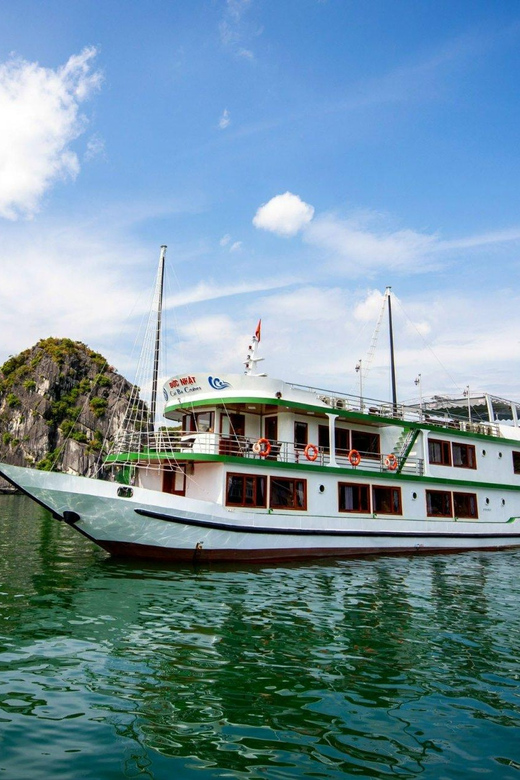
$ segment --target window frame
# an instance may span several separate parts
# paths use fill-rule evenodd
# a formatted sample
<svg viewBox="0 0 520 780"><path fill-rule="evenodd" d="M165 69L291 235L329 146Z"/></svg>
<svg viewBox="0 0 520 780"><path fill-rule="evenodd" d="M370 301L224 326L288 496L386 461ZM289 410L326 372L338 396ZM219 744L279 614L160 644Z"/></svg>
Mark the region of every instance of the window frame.
<svg viewBox="0 0 520 780"><path fill-rule="evenodd" d="M464 442L452 442L452 462L454 467L467 469L476 470L477 466L476 453L476 449L475 445ZM471 456L468 458L468 464L455 463L455 453L454 448L456 447L465 448L469 454L471 452ZM472 460L472 465L469 461Z"/></svg>
<svg viewBox="0 0 520 780"><path fill-rule="evenodd" d="M368 458L379 459L381 455L381 438L380 434L367 431L352 429L350 433L350 443L351 449L357 450L363 457ZM363 449L363 446L357 443L355 439L359 436L371 437L376 447L375 449Z"/></svg>
<svg viewBox="0 0 520 780"><path fill-rule="evenodd" d="M295 449L300 450L304 450L307 445L309 441L309 426L307 422L298 420L294 420L293 434L294 438L294 445ZM305 440L299 441L296 434L297 426L301 426L301 430L305 429Z"/></svg>
<svg viewBox="0 0 520 780"><path fill-rule="evenodd" d="M513 469L514 474L520 474L520 452L516 451L512 451L512 455ZM516 459L517 463L514 463Z"/></svg>
<svg viewBox="0 0 520 780"><path fill-rule="evenodd" d="M267 509L267 479L266 475L260 474L255 474L232 472L226 472L225 481L225 506L246 508L250 509L259 508ZM238 478L242 479L242 502L233 502L229 500L229 478ZM246 479L254 479L254 493L255 503L246 503ZM263 489L264 497L263 503L258 503L258 484L262 479L265 484Z"/></svg>
<svg viewBox="0 0 520 780"><path fill-rule="evenodd" d="M307 480L296 477L292 478L278 477L273 477L271 476L269 480L269 508L278 510L301 511L307 511ZM288 505L274 504L273 501L273 482L290 483L294 483L293 496L293 505ZM295 483L301 483L303 487L303 505L301 506L297 504L298 496L298 489Z"/></svg>
<svg viewBox="0 0 520 780"><path fill-rule="evenodd" d="M425 491L426 511L427 517L442 518L453 518L453 497L451 491L426 489ZM449 507L449 512L439 512L431 511L431 501L429 506L429 499L432 495L443 496L448 499Z"/></svg>
<svg viewBox="0 0 520 780"><path fill-rule="evenodd" d="M454 516L459 518L466 519L478 519L479 516L478 511L478 501L477 494L468 492L457 491L453 491L453 506ZM462 497L473 499L474 502L475 514L465 514L456 511L456 506L455 506L457 499L460 499Z"/></svg>
<svg viewBox="0 0 520 780"><path fill-rule="evenodd" d="M371 497L372 501L372 509L374 514L381 515L381 514L386 515L402 516L402 492L400 487L385 485L372 485ZM382 511L377 509L376 491L395 491L398 496L398 511ZM393 497L391 497L391 504L393 507Z"/></svg>
<svg viewBox="0 0 520 780"><path fill-rule="evenodd" d="M452 458L451 443L449 440L445 440L432 438L428 438L428 456L429 464L433 465L452 466ZM441 460L432 460L432 454L430 449L430 445L440 445L441 451Z"/></svg>
<svg viewBox="0 0 520 780"><path fill-rule="evenodd" d="M371 514L371 492L369 484L346 482L338 482L338 511L344 513L348 513ZM348 488L357 489L358 499L362 489L366 492L366 508L354 508L352 509L342 508L341 504L342 488Z"/></svg>

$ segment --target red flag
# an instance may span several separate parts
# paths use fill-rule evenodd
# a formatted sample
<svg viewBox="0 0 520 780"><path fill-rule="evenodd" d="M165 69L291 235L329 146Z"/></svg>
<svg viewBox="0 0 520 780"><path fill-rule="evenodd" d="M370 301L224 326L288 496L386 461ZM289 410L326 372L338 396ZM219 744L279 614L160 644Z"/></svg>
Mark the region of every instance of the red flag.
<svg viewBox="0 0 520 780"><path fill-rule="evenodd" d="M257 326L255 333L255 337L259 343L261 339L261 319L260 319Z"/></svg>

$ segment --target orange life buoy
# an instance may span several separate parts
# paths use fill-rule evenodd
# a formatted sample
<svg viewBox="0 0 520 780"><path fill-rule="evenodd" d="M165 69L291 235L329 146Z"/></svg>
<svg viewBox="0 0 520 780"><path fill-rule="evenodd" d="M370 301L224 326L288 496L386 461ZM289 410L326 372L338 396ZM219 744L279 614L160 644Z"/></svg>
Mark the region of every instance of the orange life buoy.
<svg viewBox="0 0 520 780"><path fill-rule="evenodd" d="M357 450L353 449L348 453L348 458L352 466L357 466L361 463L361 458L360 454Z"/></svg>
<svg viewBox="0 0 520 780"><path fill-rule="evenodd" d="M384 463L386 468L390 470L396 470L398 465L398 461L396 457L393 453L390 453L385 459Z"/></svg>
<svg viewBox="0 0 520 780"><path fill-rule="evenodd" d="M305 446L304 453L305 457L310 461L314 461L317 459L319 451L317 446L309 443Z"/></svg>
<svg viewBox="0 0 520 780"><path fill-rule="evenodd" d="M253 446L253 451L261 457L267 457L270 453L271 449L271 445L268 439L264 438L260 438Z"/></svg>

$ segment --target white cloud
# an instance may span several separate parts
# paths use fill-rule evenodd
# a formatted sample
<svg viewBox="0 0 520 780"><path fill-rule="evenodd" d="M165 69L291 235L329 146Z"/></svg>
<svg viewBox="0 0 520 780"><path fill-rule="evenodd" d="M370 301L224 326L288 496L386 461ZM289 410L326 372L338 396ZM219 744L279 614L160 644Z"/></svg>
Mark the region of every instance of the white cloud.
<svg viewBox="0 0 520 780"><path fill-rule="evenodd" d="M421 263L430 268L433 263L430 255L436 248L437 240L435 236L421 233L409 229L397 230L380 229L377 225L360 225L358 220L343 219L335 215L324 215L314 219L312 223L305 231L305 241L324 250L328 253L331 262L337 270L361 275L368 270L377 269L390 265L392 269L423 270Z"/></svg>
<svg viewBox="0 0 520 780"><path fill-rule="evenodd" d="M284 236L293 236L310 223L314 214L314 207L306 203L298 196L288 192L274 197L258 209L253 220L254 226Z"/></svg>
<svg viewBox="0 0 520 780"><path fill-rule="evenodd" d="M231 236L228 234L226 234L221 238L219 243L221 247L228 245L231 240Z"/></svg>
<svg viewBox="0 0 520 780"><path fill-rule="evenodd" d="M92 62L97 50L92 47L70 57L67 63L55 71L19 58L12 58L0 66L0 216L13 220L22 215L30 217L38 211L43 195L58 179L74 179L78 174L80 167L77 155L69 146L85 130L86 120L79 112L79 105L101 84L101 73L92 70Z"/></svg>
<svg viewBox="0 0 520 780"><path fill-rule="evenodd" d="M256 293L288 286L298 282L293 276L291 279L286 278L264 279L262 281L252 282L248 280L243 282L232 282L218 286L213 281L201 282L194 287L171 296L167 296L164 301L164 309L171 309L226 297Z"/></svg>
<svg viewBox="0 0 520 780"><path fill-rule="evenodd" d="M379 290L373 290L367 293L365 300L361 301L354 307L353 314L355 319L361 322L374 322L375 325L382 308L384 296Z"/></svg>
<svg viewBox="0 0 520 780"><path fill-rule="evenodd" d="M106 158L105 151L105 143L103 139L97 134L95 134L88 139L85 155L85 160L89 161L98 157Z"/></svg>
<svg viewBox="0 0 520 780"><path fill-rule="evenodd" d="M241 250L242 246L242 242L240 241L235 241L231 246L229 251L232 252L237 252Z"/></svg>
<svg viewBox="0 0 520 780"><path fill-rule="evenodd" d="M219 120L219 128L221 129L225 129L230 125L231 121L230 115L228 110L226 109L225 108Z"/></svg>

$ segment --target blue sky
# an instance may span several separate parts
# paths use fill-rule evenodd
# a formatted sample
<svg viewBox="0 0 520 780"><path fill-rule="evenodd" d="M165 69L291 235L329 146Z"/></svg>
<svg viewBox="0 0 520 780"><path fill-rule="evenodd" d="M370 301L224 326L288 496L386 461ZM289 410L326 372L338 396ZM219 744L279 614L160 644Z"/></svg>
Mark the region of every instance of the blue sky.
<svg viewBox="0 0 520 780"><path fill-rule="evenodd" d="M413 380L421 372L423 394L481 389L519 399L520 294L518 268L520 249L519 127L520 7L516 2L285 0L55 1L3 0L0 9L0 361L50 335L75 338L102 352L123 373L132 379L137 335L149 298L161 243L168 244L167 345L165 372L241 371L249 338L262 316L262 352L269 375L350 392L358 389L357 360L366 365L365 393L375 398L389 395L386 329L382 329L371 365L368 356L385 286L393 286L399 396L409 400L418 393Z"/></svg>

